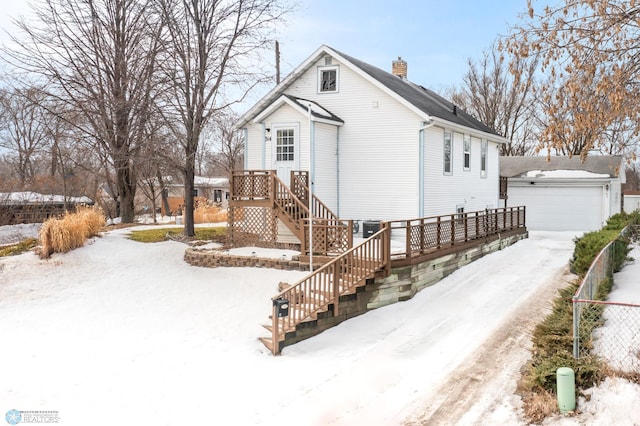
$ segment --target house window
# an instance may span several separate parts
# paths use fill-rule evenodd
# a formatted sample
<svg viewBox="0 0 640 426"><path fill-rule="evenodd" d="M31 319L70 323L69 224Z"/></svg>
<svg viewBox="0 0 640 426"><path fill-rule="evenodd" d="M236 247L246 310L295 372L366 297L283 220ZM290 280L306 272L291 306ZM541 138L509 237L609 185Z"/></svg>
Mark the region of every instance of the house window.
<svg viewBox="0 0 640 426"><path fill-rule="evenodd" d="M338 78L339 70L337 66L326 66L318 68L318 92L338 92Z"/></svg>
<svg viewBox="0 0 640 426"><path fill-rule="evenodd" d="M451 174L452 170L452 133L446 131L444 132L443 153L444 158L443 169L445 174Z"/></svg>
<svg viewBox="0 0 640 426"><path fill-rule="evenodd" d="M471 139L470 135L466 135L464 136L463 145L463 160L464 170L468 171L469 169L470 171L470 157L471 143Z"/></svg>
<svg viewBox="0 0 640 426"><path fill-rule="evenodd" d="M456 218L459 219L464 219L464 205L457 205L456 208Z"/></svg>
<svg viewBox="0 0 640 426"><path fill-rule="evenodd" d="M294 129L277 129L276 149L276 153L277 161L294 161Z"/></svg>
<svg viewBox="0 0 640 426"><path fill-rule="evenodd" d="M487 149L488 145L487 140L482 140L481 143L481 163L480 167L481 173L481 177L486 177L487 175Z"/></svg>

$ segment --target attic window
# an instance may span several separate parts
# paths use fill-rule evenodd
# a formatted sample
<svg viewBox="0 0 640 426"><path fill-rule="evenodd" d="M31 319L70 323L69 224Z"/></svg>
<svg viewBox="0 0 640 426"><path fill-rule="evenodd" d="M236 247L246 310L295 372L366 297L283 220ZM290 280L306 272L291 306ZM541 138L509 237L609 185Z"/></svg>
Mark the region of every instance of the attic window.
<svg viewBox="0 0 640 426"><path fill-rule="evenodd" d="M318 93L331 92L338 92L338 86L339 68L336 66L327 66L318 68Z"/></svg>

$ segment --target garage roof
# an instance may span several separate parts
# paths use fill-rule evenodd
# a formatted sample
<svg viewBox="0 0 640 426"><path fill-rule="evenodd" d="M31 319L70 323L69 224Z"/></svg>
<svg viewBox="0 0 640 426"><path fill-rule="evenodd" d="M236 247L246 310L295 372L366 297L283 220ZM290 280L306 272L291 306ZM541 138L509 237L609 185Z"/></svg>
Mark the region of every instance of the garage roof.
<svg viewBox="0 0 640 426"><path fill-rule="evenodd" d="M500 157L500 176L510 178L528 177L528 173L532 171L556 171L560 170L573 171L582 171L598 175L604 175L614 178L618 177L621 171L624 170L622 166L623 156L605 156L595 155L586 157L583 161L579 156L568 157L566 156L554 156L550 157L542 156L518 156Z"/></svg>

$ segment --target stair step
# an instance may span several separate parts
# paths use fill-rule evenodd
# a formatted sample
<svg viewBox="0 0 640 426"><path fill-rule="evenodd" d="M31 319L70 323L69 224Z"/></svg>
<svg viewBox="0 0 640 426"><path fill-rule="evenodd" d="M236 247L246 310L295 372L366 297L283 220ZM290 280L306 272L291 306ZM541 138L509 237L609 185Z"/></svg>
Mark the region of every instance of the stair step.
<svg viewBox="0 0 640 426"><path fill-rule="evenodd" d="M273 343L271 338L264 337L260 337L259 339L273 354L274 352L273 347Z"/></svg>

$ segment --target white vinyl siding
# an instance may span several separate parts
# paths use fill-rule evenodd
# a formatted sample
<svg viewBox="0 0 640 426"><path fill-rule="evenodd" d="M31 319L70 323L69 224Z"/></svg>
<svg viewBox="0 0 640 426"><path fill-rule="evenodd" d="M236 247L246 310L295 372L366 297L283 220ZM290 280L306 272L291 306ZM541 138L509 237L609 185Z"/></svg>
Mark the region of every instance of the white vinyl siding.
<svg viewBox="0 0 640 426"><path fill-rule="evenodd" d="M371 220L405 219L418 216L418 144L420 123L424 120L399 103L389 95L373 86L361 76L334 58L334 65L339 65L339 96L330 96L317 93L317 67L324 66L324 58L321 59L287 89L287 93L306 99L314 100L346 123L339 129L340 217L344 219ZM317 165L316 170L318 178L323 172ZM321 190L317 181L317 191ZM320 146L317 140L316 149Z"/></svg>
<svg viewBox="0 0 640 426"><path fill-rule="evenodd" d="M338 130L336 126L315 122L315 194L333 210L338 203L341 209L337 212L342 219L369 220L398 220L419 217L420 183L420 130L425 119L370 82L362 75L334 58L332 66L339 67L339 92L334 96L318 92L318 68L325 66L324 57L320 58L286 88L287 94L316 102L345 122ZM498 206L498 173L492 170L498 165L496 144L490 143L488 153L488 179L480 179L478 173L462 173L463 134L451 132L451 176L443 176L443 128L434 126L424 130L424 216L455 213L457 206L464 206L464 212L484 209L488 205ZM287 105L283 105L263 120L269 128L274 122L286 123L299 122L300 170L309 170L309 128L307 115ZM254 147L258 141L260 123L255 123L249 133L249 156L260 151ZM471 152L480 153L480 139L471 132ZM471 157L471 169L480 171L479 155ZM271 168L272 160L270 156L265 168ZM252 168L255 163L253 158L248 163ZM273 152L268 145L267 153Z"/></svg>
<svg viewBox="0 0 640 426"><path fill-rule="evenodd" d="M464 163L461 161L453 162L452 169L452 175L442 175L443 154L442 143L445 130L440 127L433 127L425 131L425 145L426 149L424 171L425 191L424 216L432 216L455 213L459 207L463 207L465 212L484 210L488 206L499 207L499 173L492 168L486 179L482 179L475 173L463 173ZM498 153L497 144L489 143L487 154L490 159L487 164L493 167L498 165ZM463 152L464 134L453 132L453 152ZM471 152L480 152L481 138L470 136ZM471 165L475 170L479 170L479 155L473 158L477 165Z"/></svg>
<svg viewBox="0 0 640 426"><path fill-rule="evenodd" d="M333 125L315 122L315 153L314 194L337 215L337 195L338 191L337 182L337 146L338 128Z"/></svg>

